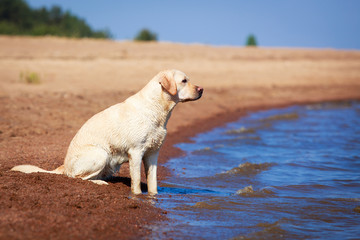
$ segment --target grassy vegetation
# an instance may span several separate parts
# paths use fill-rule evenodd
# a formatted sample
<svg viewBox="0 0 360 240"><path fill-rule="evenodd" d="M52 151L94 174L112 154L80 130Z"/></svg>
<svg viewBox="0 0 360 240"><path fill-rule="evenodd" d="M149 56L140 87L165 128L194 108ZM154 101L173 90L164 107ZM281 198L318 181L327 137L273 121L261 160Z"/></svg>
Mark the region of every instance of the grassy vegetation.
<svg viewBox="0 0 360 240"><path fill-rule="evenodd" d="M111 38L111 34L108 30L95 31L82 19L72 14L68 11L63 11L59 6L54 6L49 9L44 7L37 9L33 9L23 0L0 0L0 34L9 35L27 35L40 36L47 35L62 36L80 38L86 37L93 38Z"/></svg>
<svg viewBox="0 0 360 240"><path fill-rule="evenodd" d="M35 72L31 72L25 71L27 72L20 72L20 80L23 82L30 84L39 84L41 83L39 74Z"/></svg>

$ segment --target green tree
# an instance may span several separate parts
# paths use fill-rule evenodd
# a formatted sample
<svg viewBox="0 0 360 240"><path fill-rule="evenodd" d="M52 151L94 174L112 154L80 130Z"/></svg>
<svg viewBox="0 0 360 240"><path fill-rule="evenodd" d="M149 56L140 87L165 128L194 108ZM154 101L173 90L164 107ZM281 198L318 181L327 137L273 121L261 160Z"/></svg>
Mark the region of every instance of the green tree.
<svg viewBox="0 0 360 240"><path fill-rule="evenodd" d="M81 37L100 38L111 38L111 33L107 30L93 31L86 21L72 14L68 11L64 12L59 6L54 6L49 9L44 7L37 9L31 9L24 0L0 0L0 34L15 35L34 35L38 36L45 35L50 35L72 37L83 38Z"/></svg>
<svg viewBox="0 0 360 240"><path fill-rule="evenodd" d="M150 31L151 30L146 29L142 29L136 36L134 39L136 41L157 41L157 34Z"/></svg>
<svg viewBox="0 0 360 240"><path fill-rule="evenodd" d="M250 34L247 38L246 42L246 46L257 46L257 42L256 37L252 34Z"/></svg>
<svg viewBox="0 0 360 240"><path fill-rule="evenodd" d="M20 29L33 27L32 26L32 14L31 10L25 2L21 0L0 0L0 23L1 21L3 28L7 24L11 25L10 26L10 27L15 26ZM15 33L15 30L10 31Z"/></svg>

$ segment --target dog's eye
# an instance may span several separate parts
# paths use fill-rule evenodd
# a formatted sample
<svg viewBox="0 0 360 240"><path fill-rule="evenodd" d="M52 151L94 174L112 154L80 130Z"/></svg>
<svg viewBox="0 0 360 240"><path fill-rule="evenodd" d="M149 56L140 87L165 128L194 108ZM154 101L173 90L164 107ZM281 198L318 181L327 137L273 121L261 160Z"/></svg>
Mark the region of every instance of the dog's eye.
<svg viewBox="0 0 360 240"><path fill-rule="evenodd" d="M182 82L182 83L186 83L187 81L187 79L183 79Z"/></svg>

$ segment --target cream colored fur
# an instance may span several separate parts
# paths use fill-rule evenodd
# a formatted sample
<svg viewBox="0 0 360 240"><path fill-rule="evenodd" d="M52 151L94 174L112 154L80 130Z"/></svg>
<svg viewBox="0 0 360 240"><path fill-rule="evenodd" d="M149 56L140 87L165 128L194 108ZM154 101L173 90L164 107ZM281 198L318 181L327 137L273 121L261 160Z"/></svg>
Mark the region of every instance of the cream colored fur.
<svg viewBox="0 0 360 240"><path fill-rule="evenodd" d="M90 118L79 130L71 142L63 165L52 171L47 171L33 165L24 165L16 166L12 170L28 173L37 172L64 174L70 177L79 178L92 181L99 184L107 184L104 180L119 170L122 163L130 161L131 189L134 194L140 194L141 162L144 162L149 194L157 194L157 162L159 150L166 136L166 126L172 111L178 102L197 100L201 97L203 89L191 84L188 77L183 73L177 70L167 70L159 73L140 91L123 102L110 107Z"/></svg>

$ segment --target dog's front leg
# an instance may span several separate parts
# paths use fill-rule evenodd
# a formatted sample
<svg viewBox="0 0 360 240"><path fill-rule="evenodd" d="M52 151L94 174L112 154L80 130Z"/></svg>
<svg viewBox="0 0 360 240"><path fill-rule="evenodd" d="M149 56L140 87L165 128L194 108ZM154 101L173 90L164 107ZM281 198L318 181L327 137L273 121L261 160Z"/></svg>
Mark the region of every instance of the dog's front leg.
<svg viewBox="0 0 360 240"><path fill-rule="evenodd" d="M159 153L157 150L157 152L145 157L144 160L145 174L146 172L147 181L148 193L152 195L158 194L157 193L157 162Z"/></svg>
<svg viewBox="0 0 360 240"><path fill-rule="evenodd" d="M136 151L129 152L129 163L130 167L131 185L131 190L133 194L140 194L142 193L141 188L141 163L143 155L141 152L134 150Z"/></svg>

